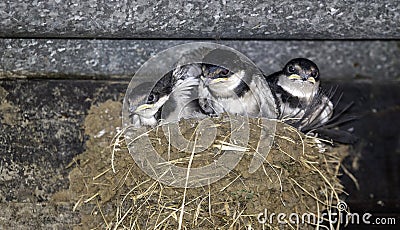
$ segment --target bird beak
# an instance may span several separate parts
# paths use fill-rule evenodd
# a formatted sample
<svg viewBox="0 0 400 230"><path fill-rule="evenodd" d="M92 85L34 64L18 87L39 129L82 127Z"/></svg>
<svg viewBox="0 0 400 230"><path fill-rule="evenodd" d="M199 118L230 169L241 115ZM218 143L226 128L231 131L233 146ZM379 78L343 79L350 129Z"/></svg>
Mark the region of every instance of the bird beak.
<svg viewBox="0 0 400 230"><path fill-rule="evenodd" d="M215 79L211 79L211 82L209 83L214 84L220 82L224 82L229 80L229 78L217 78Z"/></svg>
<svg viewBox="0 0 400 230"><path fill-rule="evenodd" d="M313 77L309 77L307 80L307 81L312 83L313 84L317 83L316 82L315 78Z"/></svg>
<svg viewBox="0 0 400 230"><path fill-rule="evenodd" d="M293 80L302 80L302 78L305 82L305 80L313 84L317 83L316 82L315 78L313 77L304 78L297 74L293 74L289 76L288 79Z"/></svg>
<svg viewBox="0 0 400 230"><path fill-rule="evenodd" d="M288 79L293 80L300 80L303 78L301 76L296 74L293 74L289 76Z"/></svg>
<svg viewBox="0 0 400 230"><path fill-rule="evenodd" d="M153 104L143 104L139 106L135 109L133 113L136 114L141 113L141 114L145 113L149 115L149 114L154 115L165 103L169 98L169 95L166 95L158 99L158 101ZM149 111L147 111L144 110L148 110Z"/></svg>
<svg viewBox="0 0 400 230"><path fill-rule="evenodd" d="M139 106L135 109L134 113L136 113L142 111L146 109L149 109L153 107L153 105L151 104L144 104Z"/></svg>
<svg viewBox="0 0 400 230"><path fill-rule="evenodd" d="M224 82L229 80L229 78L213 78L213 76L201 76L202 81L203 81L206 86L213 84L219 83L220 82Z"/></svg>

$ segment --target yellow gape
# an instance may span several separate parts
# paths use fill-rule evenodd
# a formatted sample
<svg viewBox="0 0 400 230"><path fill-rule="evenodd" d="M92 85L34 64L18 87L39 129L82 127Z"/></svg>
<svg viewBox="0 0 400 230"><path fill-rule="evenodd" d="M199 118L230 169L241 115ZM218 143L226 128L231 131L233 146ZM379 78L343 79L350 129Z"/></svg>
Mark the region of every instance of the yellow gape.
<svg viewBox="0 0 400 230"><path fill-rule="evenodd" d="M302 79L300 78L302 77L296 74L293 74L289 76L288 79L294 80L294 79L298 80Z"/></svg>

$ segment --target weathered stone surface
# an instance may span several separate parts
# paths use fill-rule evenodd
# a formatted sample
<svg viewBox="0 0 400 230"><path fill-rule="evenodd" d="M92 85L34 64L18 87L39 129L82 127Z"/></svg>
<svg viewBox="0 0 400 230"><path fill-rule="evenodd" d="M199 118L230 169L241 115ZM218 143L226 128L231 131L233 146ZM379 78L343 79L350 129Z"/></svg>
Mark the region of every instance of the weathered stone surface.
<svg viewBox="0 0 400 230"><path fill-rule="evenodd" d="M347 1L334 1L323 2L307 0L301 1L247 1L243 0L229 1L174 1L165 0L159 1L102 1L96 0L84 1L70 0L66 1L56 0L20 0L18 1L1 1L0 6L0 36L5 37L74 37L97 38L101 37L114 38L218 38L275 39L328 39L339 38L343 39L366 38L399 38L400 34L400 5L399 1L384 0L362 1L353 0Z"/></svg>
<svg viewBox="0 0 400 230"><path fill-rule="evenodd" d="M72 229L72 227L78 225L80 220L78 212L72 212L72 204L56 204L56 205L49 203L0 203L0 229L20 229L24 230L35 229Z"/></svg>
<svg viewBox="0 0 400 230"><path fill-rule="evenodd" d="M110 99L115 100L122 100L127 83L114 84L109 82L95 81L20 81L0 81L0 203L4 201L11 202L38 202L47 201L52 194L63 188L67 188L69 184L67 176L68 172L67 166L74 156L84 151L86 138L84 134L83 121L91 105Z"/></svg>
<svg viewBox="0 0 400 230"><path fill-rule="evenodd" d="M78 76L82 78L130 78L141 65L156 53L166 49L190 41L140 40L68 40L46 39L0 39L0 78L27 77L49 77L61 78L66 77L71 78ZM249 57L266 73L272 73L280 69L289 60L296 57L306 57L312 59L319 65L323 78L330 79L352 79L395 80L400 79L400 43L396 41L291 41L219 41L218 43L229 46L238 50Z"/></svg>

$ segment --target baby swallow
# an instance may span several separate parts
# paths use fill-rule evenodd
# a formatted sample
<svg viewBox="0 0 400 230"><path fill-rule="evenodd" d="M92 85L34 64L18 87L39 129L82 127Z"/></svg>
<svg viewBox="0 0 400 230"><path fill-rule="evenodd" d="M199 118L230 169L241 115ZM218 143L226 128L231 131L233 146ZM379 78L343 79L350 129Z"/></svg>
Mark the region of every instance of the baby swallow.
<svg viewBox="0 0 400 230"><path fill-rule="evenodd" d="M333 104L329 99L322 91L320 87L320 73L316 64L308 59L302 58L297 58L289 61L282 70L266 77L266 79L272 90L277 103L279 118L284 120L300 129L303 129L312 125L322 124L328 121L332 115L333 109Z"/></svg>
<svg viewBox="0 0 400 230"><path fill-rule="evenodd" d="M160 109L165 103L169 98L172 91L171 78L167 74L157 82L152 89L150 93L145 90L152 87L154 83L148 82L143 83L134 88L129 98L129 111L132 124L136 127L145 126L156 126L160 118Z"/></svg>
<svg viewBox="0 0 400 230"><path fill-rule="evenodd" d="M224 112L227 112L232 114L247 115L254 117L258 117L277 118L277 112L275 100L269 86L258 69L254 68L254 66L241 60L238 55L230 51L220 49L216 49L207 54L204 59L204 63L202 66L202 74L199 86L199 103L205 113L217 115ZM222 65L218 65L214 63L222 63Z"/></svg>
<svg viewBox="0 0 400 230"><path fill-rule="evenodd" d="M132 99L130 110L130 117L132 118L132 122L136 127L145 126L151 126L153 127L159 124L161 120L165 122L175 122L182 118L199 117L202 115L200 107L197 100L199 80L199 75L202 73L200 67L197 63L184 66L179 66L162 77L153 88L150 93L142 92L137 92L140 90L147 87L140 85L133 90L135 99L134 102ZM135 105L139 103L139 107Z"/></svg>

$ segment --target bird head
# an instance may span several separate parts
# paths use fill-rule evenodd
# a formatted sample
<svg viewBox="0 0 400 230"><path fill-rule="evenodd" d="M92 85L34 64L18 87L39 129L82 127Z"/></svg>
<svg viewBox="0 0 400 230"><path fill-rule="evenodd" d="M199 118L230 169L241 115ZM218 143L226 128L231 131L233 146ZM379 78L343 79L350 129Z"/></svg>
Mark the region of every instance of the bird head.
<svg viewBox="0 0 400 230"><path fill-rule="evenodd" d="M228 69L220 66L209 64L203 64L202 69L203 74L202 74L201 78L207 86L209 85L220 84L228 82L233 79L229 78L234 74Z"/></svg>
<svg viewBox="0 0 400 230"><path fill-rule="evenodd" d="M289 79L293 81L299 81L306 82L312 84L318 84L319 80L319 70L316 64L310 60L303 58L297 58L289 61L285 66L283 70L284 75Z"/></svg>
<svg viewBox="0 0 400 230"><path fill-rule="evenodd" d="M148 125L153 126L159 118L160 114L160 109L165 103L168 100L171 90L169 86L169 82L167 78L163 78L155 84L151 82L145 82L140 84L131 90L127 93L128 97L129 109L129 116L133 124L137 126Z"/></svg>
<svg viewBox="0 0 400 230"><path fill-rule="evenodd" d="M202 74L202 79L206 85L222 85L226 87L230 85L243 78L239 73L242 70L246 69L246 62L242 61L238 54L230 50L220 49L218 48L211 51L203 57Z"/></svg>
<svg viewBox="0 0 400 230"><path fill-rule="evenodd" d="M246 85L246 83L244 82L246 74L244 70L240 70L236 72L233 72L228 69L224 67L208 64L203 64L202 70L203 72L201 79L205 87L207 87L210 92L215 96L220 97L231 97L239 92L237 92L238 86Z"/></svg>
<svg viewBox="0 0 400 230"><path fill-rule="evenodd" d="M137 106L134 106L130 107L130 112L133 114L137 114L143 117L147 118L155 115L168 99L169 95L161 95L151 92L147 97L144 104L141 104Z"/></svg>
<svg viewBox="0 0 400 230"><path fill-rule="evenodd" d="M136 127L145 126L156 126L160 117L160 108L165 104L169 97L169 95L165 95L161 96L157 94L151 93L148 95L137 96L138 100L145 98L144 102L143 104L143 99L141 104L134 103L133 102L129 108L129 116L133 125Z"/></svg>

